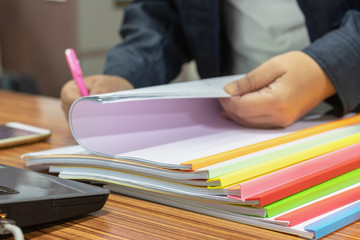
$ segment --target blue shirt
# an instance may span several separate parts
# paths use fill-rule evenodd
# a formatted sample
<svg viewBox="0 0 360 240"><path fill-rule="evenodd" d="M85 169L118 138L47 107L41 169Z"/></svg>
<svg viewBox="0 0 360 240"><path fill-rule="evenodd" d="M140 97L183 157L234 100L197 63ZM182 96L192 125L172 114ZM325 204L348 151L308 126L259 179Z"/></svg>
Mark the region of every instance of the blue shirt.
<svg viewBox="0 0 360 240"><path fill-rule="evenodd" d="M143 87L167 83L176 77L184 63L192 60L196 61L200 78L214 77L228 74L230 69L226 69L229 50L227 40L224 33L220 0L139 0L127 5L124 21L120 32L124 40L109 51L104 72L105 74L121 76L128 80L136 87ZM331 80L338 94L326 100L334 107L335 113L342 114L352 111L360 111L360 0L298 0L299 5L304 14L311 41L311 45L303 50L319 64Z"/></svg>

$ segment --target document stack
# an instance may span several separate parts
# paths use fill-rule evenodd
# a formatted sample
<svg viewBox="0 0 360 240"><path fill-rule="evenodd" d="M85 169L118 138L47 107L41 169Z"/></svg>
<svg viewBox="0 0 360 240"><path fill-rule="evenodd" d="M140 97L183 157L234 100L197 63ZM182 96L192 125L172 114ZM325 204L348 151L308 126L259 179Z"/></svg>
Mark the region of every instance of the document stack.
<svg viewBox="0 0 360 240"><path fill-rule="evenodd" d="M318 239L360 218L360 115L348 115L340 119L322 115L309 115L289 127L280 129L255 129L243 127L220 116L221 107L216 99L230 97L222 90L223 86L240 76L232 76L192 82L179 83L106 94L84 97L76 101L71 108L69 120L70 128L79 145L26 154L22 157L27 161L27 166L36 170L47 169L63 178L102 184L107 188L114 192L242 223L291 234L310 239Z"/></svg>

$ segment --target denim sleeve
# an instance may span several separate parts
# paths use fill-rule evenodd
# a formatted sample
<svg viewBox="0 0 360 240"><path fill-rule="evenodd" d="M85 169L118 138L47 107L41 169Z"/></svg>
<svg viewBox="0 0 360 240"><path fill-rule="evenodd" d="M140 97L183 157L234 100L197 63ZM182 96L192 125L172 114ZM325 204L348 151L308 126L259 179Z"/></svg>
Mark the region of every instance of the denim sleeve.
<svg viewBox="0 0 360 240"><path fill-rule="evenodd" d="M337 95L327 100L330 103L334 106L336 112L340 115L355 111L360 111L360 12L355 10L349 10L345 15L339 28L328 33L314 41L311 45L304 50L304 52L311 56L323 69L332 82L337 92Z"/></svg>
<svg viewBox="0 0 360 240"><path fill-rule="evenodd" d="M120 76L130 81L136 88L168 83L179 73L183 63L190 61L189 53L184 40L178 14L175 7L170 0L148 0L144 1L134 1L126 7L124 21L120 31L123 41L114 47L108 52L105 67L104 74Z"/></svg>

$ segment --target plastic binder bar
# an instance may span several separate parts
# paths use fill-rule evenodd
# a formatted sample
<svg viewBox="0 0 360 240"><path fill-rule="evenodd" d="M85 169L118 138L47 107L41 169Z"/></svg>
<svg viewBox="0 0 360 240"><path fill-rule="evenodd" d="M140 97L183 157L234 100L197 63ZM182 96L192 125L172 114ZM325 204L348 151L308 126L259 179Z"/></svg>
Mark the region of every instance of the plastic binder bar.
<svg viewBox="0 0 360 240"><path fill-rule="evenodd" d="M222 187L230 186L230 185L268 173L290 166L321 155L330 152L346 147L359 142L360 138L360 133L356 133L347 137L345 137L326 143L301 151L297 152L268 161L241 169L235 171L213 179L209 179L208 182L215 181L220 181Z"/></svg>
<svg viewBox="0 0 360 240"><path fill-rule="evenodd" d="M285 198L263 207L267 210L267 216L271 217L299 206L340 190L344 188L360 182L360 168L352 171L317 185Z"/></svg>
<svg viewBox="0 0 360 240"><path fill-rule="evenodd" d="M314 232L315 236L315 239L318 239L345 226L360 219L360 202L357 202L357 203L343 209L320 220L308 225L303 228L306 230L312 232Z"/></svg>
<svg viewBox="0 0 360 240"><path fill-rule="evenodd" d="M309 160L251 180L242 183L228 188L230 189L239 191L239 197L230 195L227 197L250 201L252 200L259 201L262 207L278 200L296 193L331 179L356 169L360 167L360 143L358 143L329 153L325 154Z"/></svg>
<svg viewBox="0 0 360 240"><path fill-rule="evenodd" d="M351 189L321 200L312 204L306 206L287 213L282 215L275 218L275 220L284 221L288 221L290 227L301 223L326 213L360 200L360 186Z"/></svg>
<svg viewBox="0 0 360 240"><path fill-rule="evenodd" d="M283 136L254 144L217 154L192 160L183 163L181 164L187 165L191 165L193 170L199 169L208 166L221 162L236 158L241 156L272 147L292 141L300 139L320 133L334 129L355 124L360 122L360 114L350 117L327 123L305 129L297 131L293 133Z"/></svg>

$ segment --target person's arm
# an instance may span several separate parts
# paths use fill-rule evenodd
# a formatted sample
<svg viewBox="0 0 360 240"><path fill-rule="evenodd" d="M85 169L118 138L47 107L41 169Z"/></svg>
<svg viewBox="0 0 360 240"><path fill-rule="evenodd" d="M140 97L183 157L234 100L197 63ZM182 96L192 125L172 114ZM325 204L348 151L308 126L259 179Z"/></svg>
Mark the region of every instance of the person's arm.
<svg viewBox="0 0 360 240"><path fill-rule="evenodd" d="M254 127L284 127L290 125L310 111L314 107L325 99L334 106L335 110L341 110L342 114L352 111L360 111L360 12L351 10L347 12L339 28L328 33L318 39L302 52L298 51L280 55L271 59L250 73L244 78L230 84L225 88L233 97L229 99L221 99L220 101L224 109L223 115L241 124Z"/></svg>
<svg viewBox="0 0 360 240"><path fill-rule="evenodd" d="M130 81L136 88L168 83L176 77L180 70L183 63L190 60L189 51L186 46L182 30L180 26L180 18L172 1L162 0L135 1L126 7L125 18L120 32L123 38L122 42L109 51L105 67L105 74L120 76Z"/></svg>
<svg viewBox="0 0 360 240"><path fill-rule="evenodd" d="M329 78L336 90L337 94L332 98L328 99L328 102L332 104L339 115L345 114L351 111L360 111L360 12L355 10L349 10L345 15L339 28L328 33L313 42L304 52L313 58L320 66Z"/></svg>
<svg viewBox="0 0 360 240"><path fill-rule="evenodd" d="M125 13L125 18L121 30L123 41L109 51L107 58L104 74L85 77L84 80L90 95L130 89L136 87L142 87L167 83L173 79L179 72L183 63L189 60L188 53L179 23L179 19L176 10L171 1L162 0L135 1L127 6ZM66 116L71 105L80 95L74 81L69 81L63 87L61 91L61 95L62 105Z"/></svg>

